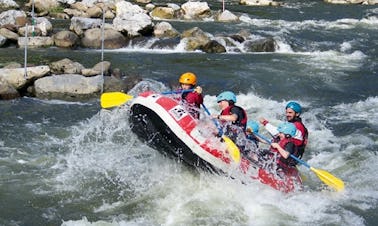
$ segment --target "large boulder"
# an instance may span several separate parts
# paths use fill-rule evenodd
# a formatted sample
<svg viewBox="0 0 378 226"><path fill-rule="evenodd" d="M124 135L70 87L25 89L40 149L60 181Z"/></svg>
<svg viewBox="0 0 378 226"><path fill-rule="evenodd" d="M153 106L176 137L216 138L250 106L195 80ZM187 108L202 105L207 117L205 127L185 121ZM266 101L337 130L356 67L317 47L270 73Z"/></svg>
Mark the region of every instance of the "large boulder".
<svg viewBox="0 0 378 226"><path fill-rule="evenodd" d="M58 7L60 6L60 2L59 4L58 0L31 0L25 5L31 8L34 1L34 7L36 12L45 12Z"/></svg>
<svg viewBox="0 0 378 226"><path fill-rule="evenodd" d="M53 46L54 42L54 39L51 37L35 36L33 37L27 37L29 38L23 37L19 37L18 40L18 45L20 48L24 48L26 45L30 48L34 48L47 47Z"/></svg>
<svg viewBox="0 0 378 226"><path fill-rule="evenodd" d="M81 74L82 71L85 67L81 64L77 62L75 62L67 58L54 62L50 63L50 65L49 66L52 74Z"/></svg>
<svg viewBox="0 0 378 226"><path fill-rule="evenodd" d="M79 36L83 34L85 30L93 28L97 28L101 27L102 23L102 20L100 19L87 18L79 17L73 17L71 20L70 28L69 29L74 32Z"/></svg>
<svg viewBox="0 0 378 226"><path fill-rule="evenodd" d="M276 43L274 39L272 38L264 38L260 39L252 41L246 41L244 44L244 45L248 52L274 52L275 50Z"/></svg>
<svg viewBox="0 0 378 226"><path fill-rule="evenodd" d="M20 97L20 95L16 89L10 84L9 84L7 80L1 77L0 78L0 100L6 100L13 99L19 97Z"/></svg>
<svg viewBox="0 0 378 226"><path fill-rule="evenodd" d="M177 30L172 27L172 25L167 22L161 22L157 24L156 25L154 28L154 33L155 37L162 38L169 38L178 37L180 34Z"/></svg>
<svg viewBox="0 0 378 226"><path fill-rule="evenodd" d="M16 10L7 10L9 11L1 12L0 15L0 26L2 26L8 24L15 24L16 22L16 18L19 17L26 17L26 13L22 11Z"/></svg>
<svg viewBox="0 0 378 226"><path fill-rule="evenodd" d="M26 84L30 83L35 80L44 76L50 72L50 68L47 66L42 65L42 66L31 67L27 67L26 72L27 72L25 76L25 69L23 68L1 68L0 71L0 78L4 79L5 80L11 85L15 88L18 89L23 88Z"/></svg>
<svg viewBox="0 0 378 226"><path fill-rule="evenodd" d="M66 100L74 99L78 99L92 97L97 96L101 92L103 83L103 76L100 75L92 77L87 77L77 74L63 74L61 75L55 75L42 78L37 80L34 85L35 95L37 98L58 99L68 99Z"/></svg>
<svg viewBox="0 0 378 226"><path fill-rule="evenodd" d="M85 76L92 76L101 74L105 75L109 75L111 64L109 61L98 62L94 67L90 68L87 68L83 69L81 74Z"/></svg>
<svg viewBox="0 0 378 226"><path fill-rule="evenodd" d="M207 2L187 1L189 2L184 3L181 7L183 11L184 15L184 19L188 19L192 20L193 19L206 18L211 16L211 12L210 7L209 7Z"/></svg>
<svg viewBox="0 0 378 226"><path fill-rule="evenodd" d="M59 47L68 48L74 48L79 42L79 38L74 32L70 31L61 31L52 36L53 37L55 46Z"/></svg>
<svg viewBox="0 0 378 226"><path fill-rule="evenodd" d="M174 9L173 9L169 7L155 7L150 14L153 18L168 19L173 19L174 17Z"/></svg>
<svg viewBox="0 0 378 226"><path fill-rule="evenodd" d="M15 8L19 8L19 6L15 1L11 0L0 0L0 11L2 10Z"/></svg>
<svg viewBox="0 0 378 226"><path fill-rule="evenodd" d="M148 35L152 34L154 24L153 23L151 17L147 13L147 12L137 5L134 5L129 2L121 1L116 4L117 9L116 16L113 21L113 26L116 30L127 34L128 36L133 37L144 35Z"/></svg>
<svg viewBox="0 0 378 226"><path fill-rule="evenodd" d="M124 36L119 32L115 30L111 29L106 29L104 32L104 48L109 49L115 49L124 47L126 43L126 40ZM84 36L81 41L83 47L92 48L100 48L102 44L101 39L102 41L102 32L100 28L95 28L85 31Z"/></svg>

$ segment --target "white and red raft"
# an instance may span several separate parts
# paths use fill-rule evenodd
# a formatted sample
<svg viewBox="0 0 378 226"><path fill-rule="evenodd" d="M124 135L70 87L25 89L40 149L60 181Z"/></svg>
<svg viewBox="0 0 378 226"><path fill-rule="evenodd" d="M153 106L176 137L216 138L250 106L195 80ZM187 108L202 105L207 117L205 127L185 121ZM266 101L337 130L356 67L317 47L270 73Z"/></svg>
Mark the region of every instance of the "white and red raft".
<svg viewBox="0 0 378 226"><path fill-rule="evenodd" d="M186 108L177 100L169 96L151 92L145 92L140 94L132 102L130 108L131 113L129 119L132 130L138 137L138 138L167 156L175 158L189 165L218 173L227 173L236 171L247 176L243 178L257 179L261 182L284 192L290 192L296 190L301 187L302 183L298 172L295 168L282 175L275 174L261 168L247 157L242 155L240 159L236 160L229 154L227 146L220 137L214 136L209 127L213 122L208 118L200 120L193 118Z"/></svg>

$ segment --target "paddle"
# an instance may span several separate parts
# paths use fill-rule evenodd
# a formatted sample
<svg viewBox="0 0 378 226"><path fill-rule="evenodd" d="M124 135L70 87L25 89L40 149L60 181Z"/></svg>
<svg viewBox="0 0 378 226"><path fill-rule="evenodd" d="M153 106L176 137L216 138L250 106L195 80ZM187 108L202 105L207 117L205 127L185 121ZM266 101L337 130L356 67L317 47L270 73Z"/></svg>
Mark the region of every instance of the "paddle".
<svg viewBox="0 0 378 226"><path fill-rule="evenodd" d="M289 156L301 164L305 166L315 173L321 181L322 181L329 186L333 188L337 191L341 191L344 190L344 182L340 179L328 172L324 170L318 169L312 167L306 162L291 154ZM271 143L268 139L257 133L253 133L257 136L263 140L271 144Z"/></svg>
<svg viewBox="0 0 378 226"><path fill-rule="evenodd" d="M132 95L126 94L122 92L107 92L109 93L104 93L102 94L100 99L101 107L104 108L109 108L119 106L126 103L128 101L132 99L133 97ZM168 91L160 93L164 95L171 94L175 94L180 93L191 92L195 89L188 89L188 90Z"/></svg>
<svg viewBox="0 0 378 226"><path fill-rule="evenodd" d="M120 92L107 92L109 93L104 93L102 94L100 99L101 107L104 108L109 108L119 106L125 103L133 98L133 96Z"/></svg>
<svg viewBox="0 0 378 226"><path fill-rule="evenodd" d="M223 136L223 132L217 120L213 119L212 120L216 126L219 132L219 135L222 136L222 137L225 142L227 146L227 149L229 153L233 160L237 163L239 163L241 158L239 149L233 141L228 137L224 135ZM211 114L204 104L202 104L202 106L207 114L210 116Z"/></svg>

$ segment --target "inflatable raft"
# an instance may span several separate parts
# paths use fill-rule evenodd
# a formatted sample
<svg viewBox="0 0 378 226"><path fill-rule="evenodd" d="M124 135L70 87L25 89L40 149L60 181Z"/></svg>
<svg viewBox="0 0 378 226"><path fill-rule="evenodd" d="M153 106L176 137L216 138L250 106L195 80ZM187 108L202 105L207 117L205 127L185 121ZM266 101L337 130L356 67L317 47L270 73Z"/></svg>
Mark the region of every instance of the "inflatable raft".
<svg viewBox="0 0 378 226"><path fill-rule="evenodd" d="M286 172L284 176L270 173L262 168L245 156L241 155L241 158L235 158L229 153L228 146L222 138L215 136L210 132L206 123L214 123L208 119L200 120L193 118L186 108L181 105L179 101L169 96L150 92L145 92L133 99L130 108L131 112L129 120L131 125L131 129L140 139L167 156L172 157L184 162L189 165L212 171L218 173L224 173L229 174L236 171L251 179L257 179L264 183L278 190L289 192L297 190L301 183L298 172L295 168L290 172Z"/></svg>

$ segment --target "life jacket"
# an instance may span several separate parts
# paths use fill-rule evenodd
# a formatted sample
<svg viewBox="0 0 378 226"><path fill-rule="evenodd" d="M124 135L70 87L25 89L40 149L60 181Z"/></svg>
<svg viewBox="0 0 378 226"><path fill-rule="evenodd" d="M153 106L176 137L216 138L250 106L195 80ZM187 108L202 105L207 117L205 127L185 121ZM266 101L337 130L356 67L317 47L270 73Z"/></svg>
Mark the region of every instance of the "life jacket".
<svg viewBox="0 0 378 226"><path fill-rule="evenodd" d="M195 118L199 119L200 115L200 114L199 110L198 110L203 102L203 97L202 95L195 92L183 92L181 96L181 100L187 103L190 107L191 108L187 109L191 115Z"/></svg>
<svg viewBox="0 0 378 226"><path fill-rule="evenodd" d="M241 110L243 114L242 118L238 117L237 121L233 122L232 123L232 124L237 125L241 127L245 130L247 122L247 115L246 111L242 108L238 106L234 105L231 105L226 108L227 109L222 110L221 115L230 115L234 114L230 111L235 107Z"/></svg>
<svg viewBox="0 0 378 226"><path fill-rule="evenodd" d="M303 138L303 140L294 139L294 143L295 143L298 149L298 157L300 158L302 157L305 150L305 148L308 142L308 131L307 129L302 122L301 118L300 117L296 117L295 119L291 121L295 125L297 129L301 131Z"/></svg>
<svg viewBox="0 0 378 226"><path fill-rule="evenodd" d="M297 163L297 161L290 157L289 157L286 159L279 154L278 153L277 165L282 168L285 169L286 169L289 167L294 167ZM288 143L293 143L294 145L294 149L293 153L289 153L297 157L299 157L299 149L297 145L295 144L294 139L290 137L291 138L286 138L278 141L278 143L284 150ZM278 150L273 148L270 149L274 152L278 152Z"/></svg>
<svg viewBox="0 0 378 226"><path fill-rule="evenodd" d="M199 108L201 107L199 106L203 103L203 99L202 95L195 92L184 92L182 95L182 100L185 100L187 103L192 104Z"/></svg>

